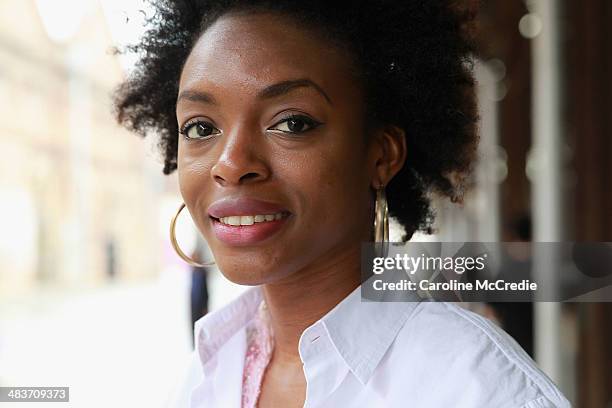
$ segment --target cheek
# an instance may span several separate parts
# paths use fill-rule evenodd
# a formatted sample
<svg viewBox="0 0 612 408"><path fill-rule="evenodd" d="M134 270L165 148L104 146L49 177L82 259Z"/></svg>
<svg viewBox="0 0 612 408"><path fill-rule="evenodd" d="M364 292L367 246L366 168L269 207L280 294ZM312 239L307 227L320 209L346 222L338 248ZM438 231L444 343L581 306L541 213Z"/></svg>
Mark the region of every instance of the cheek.
<svg viewBox="0 0 612 408"><path fill-rule="evenodd" d="M212 161L207 159L205 155L193 148L182 146L179 141L179 147L177 156L178 179L180 192L185 203L192 213L194 221L197 225L202 226L206 220L205 208L202 207L206 204L201 201L206 196L211 183L207 182L210 178L209 176L212 165Z"/></svg>
<svg viewBox="0 0 612 408"><path fill-rule="evenodd" d="M325 237L337 239L339 235L361 231L361 221L367 214L369 193L367 176L365 166L365 158L359 147L349 143L340 143L327 147L298 160L294 160L300 166L292 166L292 179L297 180L300 187L295 189L301 191L306 225L304 231L320 235L318 239Z"/></svg>
<svg viewBox="0 0 612 408"><path fill-rule="evenodd" d="M363 165L355 166L355 164L363 161L347 158L346 162L339 162L327 169L328 171L322 175L322 194L328 198L322 203L327 206L328 219L333 220L335 225L345 224L352 227L357 226L364 215L363 211L364 207L367 203L364 199L367 188L367 182L364 183Z"/></svg>

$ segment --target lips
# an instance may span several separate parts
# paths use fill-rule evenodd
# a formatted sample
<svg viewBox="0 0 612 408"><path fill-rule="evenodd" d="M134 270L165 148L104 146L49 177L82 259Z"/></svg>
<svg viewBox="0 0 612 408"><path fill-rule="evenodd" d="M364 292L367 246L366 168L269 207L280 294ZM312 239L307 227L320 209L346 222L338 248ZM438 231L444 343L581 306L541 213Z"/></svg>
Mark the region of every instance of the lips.
<svg viewBox="0 0 612 408"><path fill-rule="evenodd" d="M265 214L273 214L281 212L289 213L288 210L280 205L248 197L227 197L214 202L208 208L208 214L212 217L217 219L230 216L235 216Z"/></svg>
<svg viewBox="0 0 612 408"><path fill-rule="evenodd" d="M231 246L247 246L257 244L265 240L278 233L287 224L291 214L287 209L280 205L252 198L244 197L228 197L217 201L208 207L208 213L212 220L212 224L213 230L217 238L222 242ZM283 216L276 217L272 220L265 220L264 222L253 222L253 217L247 216L258 216L259 220L261 221L261 215L280 214ZM248 225L229 225L223 220L233 222L237 217L238 219L246 217Z"/></svg>

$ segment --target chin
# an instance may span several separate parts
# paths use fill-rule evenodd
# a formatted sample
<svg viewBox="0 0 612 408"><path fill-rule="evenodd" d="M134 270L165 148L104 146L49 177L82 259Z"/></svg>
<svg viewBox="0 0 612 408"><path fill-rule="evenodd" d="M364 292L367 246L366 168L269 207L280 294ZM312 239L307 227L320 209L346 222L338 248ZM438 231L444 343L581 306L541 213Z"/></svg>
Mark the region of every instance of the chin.
<svg viewBox="0 0 612 408"><path fill-rule="evenodd" d="M255 286L267 283L271 280L274 275L274 268L269 264L254 262L216 262L221 273L231 282L236 284L248 286Z"/></svg>

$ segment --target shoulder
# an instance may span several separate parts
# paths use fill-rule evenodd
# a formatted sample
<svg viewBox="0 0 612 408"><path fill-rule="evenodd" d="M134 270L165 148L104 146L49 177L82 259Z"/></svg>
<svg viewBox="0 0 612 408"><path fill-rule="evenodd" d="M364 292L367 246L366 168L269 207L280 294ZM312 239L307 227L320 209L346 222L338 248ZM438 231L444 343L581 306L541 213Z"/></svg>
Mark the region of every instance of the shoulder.
<svg viewBox="0 0 612 408"><path fill-rule="evenodd" d="M401 361L419 362L421 380L435 382L441 391L447 391L449 395L455 395L454 406L538 407L570 407L569 403L554 384L538 367L522 348L507 333L487 319L452 303L440 302L421 302L414 309L409 319L399 332L388 357Z"/></svg>

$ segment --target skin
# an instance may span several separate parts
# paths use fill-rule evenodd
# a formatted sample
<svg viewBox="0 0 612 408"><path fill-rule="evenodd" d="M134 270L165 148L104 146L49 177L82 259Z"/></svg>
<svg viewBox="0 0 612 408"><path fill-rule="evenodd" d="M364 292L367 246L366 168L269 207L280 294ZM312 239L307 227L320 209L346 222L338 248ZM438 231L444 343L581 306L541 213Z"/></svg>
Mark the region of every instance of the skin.
<svg viewBox="0 0 612 408"><path fill-rule="evenodd" d="M381 126L366 133L363 91L351 74L351 59L341 50L331 45L315 33L299 27L287 17L262 13L224 15L200 36L185 64L180 78L177 117L179 128L196 117L209 122L219 131L209 138L188 140L179 134L178 169L180 192L197 227L207 241L222 273L231 281L245 285L261 285L269 310L275 335L275 349L263 379L258 406L304 406L306 383L298 349L298 341L303 331L323 316L360 284L360 247L362 241L372 241L375 188L386 184L403 166L407 154L403 131L393 126ZM253 246L229 246L215 237L207 209L212 202L229 195L244 195L280 204L293 213L281 231ZM305 115L322 124L302 133L283 133L287 125L276 125L289 113ZM316 85L299 86L261 98L261 92L272 85L294 79L307 79Z"/></svg>

